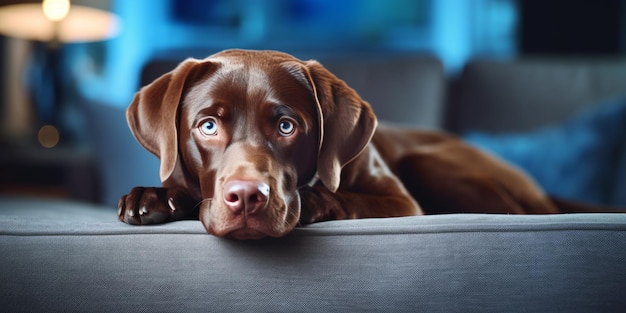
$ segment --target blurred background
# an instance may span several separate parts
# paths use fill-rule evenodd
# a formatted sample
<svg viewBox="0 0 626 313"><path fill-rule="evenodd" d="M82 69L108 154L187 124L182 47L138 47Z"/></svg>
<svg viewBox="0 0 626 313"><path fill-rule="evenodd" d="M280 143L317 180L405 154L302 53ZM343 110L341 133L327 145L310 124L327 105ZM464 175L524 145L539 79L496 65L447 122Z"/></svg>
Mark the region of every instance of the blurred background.
<svg viewBox="0 0 626 313"><path fill-rule="evenodd" d="M459 128L445 122L466 116L441 117L451 111L446 102L463 94L454 87L471 62L478 60L512 61L530 58L620 60L626 55L626 0L285 0L72 0L69 15L55 20L37 13L8 10L25 3L40 9L41 1L0 0L0 122L0 194L33 194L76 199L115 205L116 199L135 185L158 185L158 160L135 143L126 125L123 112L139 88L186 57L201 58L226 48L272 49L288 52L302 58L329 60L329 68L338 70L360 92L367 93L368 82L359 81L368 73L351 70L351 60L366 59L354 67L394 68L379 60L414 59L427 60L416 71L434 71L435 83L424 84L424 94L431 93L430 101L439 102L418 122L399 120L417 127L440 128L461 133L471 127ZM381 91L366 98L384 118L394 121L393 115L384 116L386 109L372 100L388 96ZM408 66L396 65L397 70L386 75L370 74L387 81L402 77ZM610 78L613 85L602 97L626 89L623 83ZM486 129L500 131L527 131L531 126L518 129ZM418 87L406 86L406 94ZM400 104L398 116L406 110ZM418 105L405 101L404 106Z"/></svg>

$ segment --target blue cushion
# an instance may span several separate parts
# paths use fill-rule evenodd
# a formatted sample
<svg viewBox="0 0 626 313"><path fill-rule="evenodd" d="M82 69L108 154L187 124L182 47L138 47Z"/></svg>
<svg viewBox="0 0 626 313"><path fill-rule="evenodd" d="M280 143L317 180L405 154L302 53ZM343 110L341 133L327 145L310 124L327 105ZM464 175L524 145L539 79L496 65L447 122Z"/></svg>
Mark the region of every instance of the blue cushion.
<svg viewBox="0 0 626 313"><path fill-rule="evenodd" d="M626 151L626 95L609 99L578 112L561 123L544 127L525 133L491 134L483 132L470 132L464 136L468 141L509 161L525 170L551 195L592 204L626 206Z"/></svg>

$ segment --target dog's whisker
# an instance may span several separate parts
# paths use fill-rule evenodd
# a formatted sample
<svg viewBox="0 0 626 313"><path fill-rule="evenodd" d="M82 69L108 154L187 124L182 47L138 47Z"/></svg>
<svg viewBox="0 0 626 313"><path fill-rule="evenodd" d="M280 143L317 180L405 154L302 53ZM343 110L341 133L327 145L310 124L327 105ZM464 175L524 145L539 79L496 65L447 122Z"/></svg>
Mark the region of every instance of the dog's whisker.
<svg viewBox="0 0 626 313"><path fill-rule="evenodd" d="M213 198L207 198L200 200L194 207L194 209L196 209L202 206L203 203L208 202L209 202L209 205L213 200Z"/></svg>
<svg viewBox="0 0 626 313"><path fill-rule="evenodd" d="M300 219L300 214L295 213L297 212L293 212L290 210L288 210L289 217L294 217L292 218L297 219L296 226L299 227L306 225L302 223Z"/></svg>

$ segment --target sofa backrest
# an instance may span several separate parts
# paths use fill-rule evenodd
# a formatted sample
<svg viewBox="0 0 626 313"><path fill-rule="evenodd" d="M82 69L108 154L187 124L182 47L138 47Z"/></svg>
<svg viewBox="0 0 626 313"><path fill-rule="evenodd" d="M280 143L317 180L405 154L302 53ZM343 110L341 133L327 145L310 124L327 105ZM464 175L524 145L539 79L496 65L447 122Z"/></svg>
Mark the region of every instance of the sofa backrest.
<svg viewBox="0 0 626 313"><path fill-rule="evenodd" d="M373 58L349 58L320 60L329 70L358 92L360 96L372 106L379 120L423 128L441 128L443 120L443 107L445 92L445 76L441 62L434 58L419 56L405 56L401 57Z"/></svg>
<svg viewBox="0 0 626 313"><path fill-rule="evenodd" d="M159 177L159 160L139 144L133 136L127 123L125 114L126 108L114 106L108 104L93 102L85 100L82 108L86 118L86 129L92 143L101 176L101 203L111 208L115 209L121 196L129 193L134 186L152 186L156 187L161 185Z"/></svg>
<svg viewBox="0 0 626 313"><path fill-rule="evenodd" d="M559 121L584 107L593 105L606 98L622 93L626 93L626 59L569 60L565 59L522 59L514 61L474 61L467 64L461 75L452 86L446 109L446 128L458 133L462 133L473 130L481 130L493 132L523 131Z"/></svg>
<svg viewBox="0 0 626 313"><path fill-rule="evenodd" d="M445 89L445 77L442 64L438 59L422 55L390 54L375 54L371 53L351 55L331 55L323 53L316 54L310 53L293 53L302 59L315 59L354 89L365 100L372 106L379 120L425 128L441 128L443 119L443 108ZM183 58L154 59L146 64L143 69L140 85L145 85L174 68Z"/></svg>

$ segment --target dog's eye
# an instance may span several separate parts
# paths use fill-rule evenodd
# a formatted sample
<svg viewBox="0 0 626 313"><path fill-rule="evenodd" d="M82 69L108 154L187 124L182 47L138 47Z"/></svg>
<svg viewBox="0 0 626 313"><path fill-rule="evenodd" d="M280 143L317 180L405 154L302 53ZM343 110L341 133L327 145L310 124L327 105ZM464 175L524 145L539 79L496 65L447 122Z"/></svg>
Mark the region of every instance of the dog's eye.
<svg viewBox="0 0 626 313"><path fill-rule="evenodd" d="M215 120L213 119L207 119L209 120L205 120L200 126L200 129L203 134L208 135L215 135L217 132L217 124Z"/></svg>
<svg viewBox="0 0 626 313"><path fill-rule="evenodd" d="M292 135L295 131L296 128L295 123L286 119L281 119L278 125L278 130L280 135L285 137L288 136Z"/></svg>

